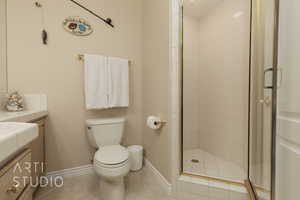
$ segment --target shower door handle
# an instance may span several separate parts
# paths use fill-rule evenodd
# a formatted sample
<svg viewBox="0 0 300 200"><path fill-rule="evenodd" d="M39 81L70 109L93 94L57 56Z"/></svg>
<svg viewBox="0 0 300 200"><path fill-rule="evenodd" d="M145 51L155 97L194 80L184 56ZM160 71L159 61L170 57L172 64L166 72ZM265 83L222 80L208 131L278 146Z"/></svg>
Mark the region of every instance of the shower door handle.
<svg viewBox="0 0 300 200"><path fill-rule="evenodd" d="M266 68L264 71L264 82L263 80L264 87L263 85L264 89L273 89L273 79L271 75L270 77L272 78L268 81L271 82L268 86L267 81L267 75L270 73L272 73L273 76L273 67L269 67L271 68Z"/></svg>
<svg viewBox="0 0 300 200"><path fill-rule="evenodd" d="M260 105L261 104L265 104L263 105L269 106L271 103L272 102L271 97L266 97L263 99L259 100Z"/></svg>

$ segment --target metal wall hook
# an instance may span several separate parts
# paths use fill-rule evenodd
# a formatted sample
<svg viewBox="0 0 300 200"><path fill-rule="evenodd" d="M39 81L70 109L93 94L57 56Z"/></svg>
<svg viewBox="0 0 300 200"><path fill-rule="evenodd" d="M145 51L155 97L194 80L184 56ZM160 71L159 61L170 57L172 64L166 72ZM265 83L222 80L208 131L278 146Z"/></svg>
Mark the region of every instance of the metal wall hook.
<svg viewBox="0 0 300 200"><path fill-rule="evenodd" d="M35 6L39 8L43 7L42 6L42 4L38 2L35 2Z"/></svg>

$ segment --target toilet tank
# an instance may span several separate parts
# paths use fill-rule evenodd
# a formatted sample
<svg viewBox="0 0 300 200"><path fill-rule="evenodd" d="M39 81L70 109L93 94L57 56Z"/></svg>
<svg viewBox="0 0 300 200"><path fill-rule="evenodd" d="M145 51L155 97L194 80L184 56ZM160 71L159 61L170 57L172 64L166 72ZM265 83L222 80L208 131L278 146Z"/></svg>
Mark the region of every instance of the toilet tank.
<svg viewBox="0 0 300 200"><path fill-rule="evenodd" d="M124 130L124 125L125 119L123 118L104 118L106 119L101 118L103 119L94 119L86 120L87 132L90 143L93 147L98 148L109 145L116 145L121 143L122 138Z"/></svg>

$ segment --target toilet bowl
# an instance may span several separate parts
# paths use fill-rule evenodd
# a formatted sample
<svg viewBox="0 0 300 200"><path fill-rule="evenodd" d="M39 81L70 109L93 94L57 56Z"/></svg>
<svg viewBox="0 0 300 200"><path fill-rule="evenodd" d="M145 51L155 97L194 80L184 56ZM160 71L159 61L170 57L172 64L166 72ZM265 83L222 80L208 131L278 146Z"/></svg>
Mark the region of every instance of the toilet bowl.
<svg viewBox="0 0 300 200"><path fill-rule="evenodd" d="M96 173L100 176L100 192L102 199L109 200L124 200L125 194L124 177L129 173L130 169L129 154L127 149L119 145L113 145L111 146L107 146L102 148L97 151L94 157L94 169Z"/></svg>
<svg viewBox="0 0 300 200"><path fill-rule="evenodd" d="M125 194L124 177L130 172L129 152L126 148L120 145L122 136L123 135L124 119L122 118L112 118L110 119L95 119L86 121L88 137L91 145L98 149L94 156L94 161L93 165L96 173L99 177L100 189L101 200L125 200Z"/></svg>

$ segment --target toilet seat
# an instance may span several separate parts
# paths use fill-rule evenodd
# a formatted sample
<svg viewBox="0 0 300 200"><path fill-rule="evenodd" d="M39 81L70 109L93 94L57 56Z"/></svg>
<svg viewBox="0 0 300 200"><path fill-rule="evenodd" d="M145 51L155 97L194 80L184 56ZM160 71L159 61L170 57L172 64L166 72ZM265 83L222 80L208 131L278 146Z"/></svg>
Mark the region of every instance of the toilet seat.
<svg viewBox="0 0 300 200"><path fill-rule="evenodd" d="M97 174L105 179L118 178L126 176L129 172L130 170L129 153L126 148L123 147L119 145L113 145L115 146L110 146L104 147L98 150L95 155L94 160L94 169Z"/></svg>
<svg viewBox="0 0 300 200"><path fill-rule="evenodd" d="M116 170L125 166L130 165L128 160L127 162L126 160L126 162L116 165L106 165L100 164L95 162L94 165L94 167L99 168L111 170L116 169Z"/></svg>
<svg viewBox="0 0 300 200"><path fill-rule="evenodd" d="M112 165L104 164L100 162L96 161L94 161L94 165L99 167L106 168L116 168L123 167L123 166L128 164L129 163L129 159L127 159L127 160L121 163Z"/></svg>
<svg viewBox="0 0 300 200"><path fill-rule="evenodd" d="M109 146L106 146L101 148L95 153L94 160L94 165L101 167L110 168L116 168L121 167L128 163L129 161L129 154L128 150L124 147L120 145L113 145Z"/></svg>

